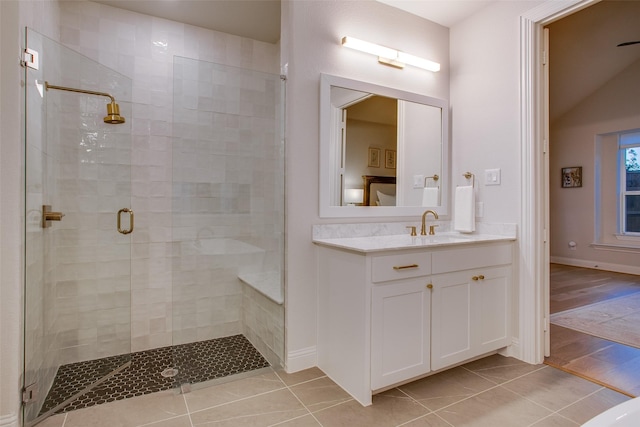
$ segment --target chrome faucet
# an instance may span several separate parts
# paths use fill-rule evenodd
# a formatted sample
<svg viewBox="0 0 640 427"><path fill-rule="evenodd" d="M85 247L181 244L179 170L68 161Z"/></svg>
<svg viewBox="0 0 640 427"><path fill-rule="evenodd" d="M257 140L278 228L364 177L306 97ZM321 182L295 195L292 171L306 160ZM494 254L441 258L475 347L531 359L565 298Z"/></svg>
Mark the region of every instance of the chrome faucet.
<svg viewBox="0 0 640 427"><path fill-rule="evenodd" d="M429 213L433 214L435 220L439 219L438 218L438 214L435 211L431 210L427 210L423 213L422 217L421 230L421 235L427 235L425 223L426 217ZM430 225L429 228L429 235L435 235L435 227L438 225Z"/></svg>

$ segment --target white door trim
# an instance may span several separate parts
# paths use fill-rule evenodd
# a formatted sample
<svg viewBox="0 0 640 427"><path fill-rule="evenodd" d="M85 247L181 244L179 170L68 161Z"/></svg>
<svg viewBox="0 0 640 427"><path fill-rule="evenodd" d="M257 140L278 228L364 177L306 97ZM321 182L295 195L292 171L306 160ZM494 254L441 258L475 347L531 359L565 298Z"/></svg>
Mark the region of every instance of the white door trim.
<svg viewBox="0 0 640 427"><path fill-rule="evenodd" d="M545 220L548 207L545 203L545 182L548 178L544 170L543 147L544 124L548 119L544 113L544 85L542 68L543 26L595 3L600 0L569 0L563 1L551 0L545 2L521 15L520 19L521 101L521 214L519 286L520 348L520 359L530 363L542 363L544 359L544 332L546 287L549 279L546 266L550 262L545 240L546 227Z"/></svg>

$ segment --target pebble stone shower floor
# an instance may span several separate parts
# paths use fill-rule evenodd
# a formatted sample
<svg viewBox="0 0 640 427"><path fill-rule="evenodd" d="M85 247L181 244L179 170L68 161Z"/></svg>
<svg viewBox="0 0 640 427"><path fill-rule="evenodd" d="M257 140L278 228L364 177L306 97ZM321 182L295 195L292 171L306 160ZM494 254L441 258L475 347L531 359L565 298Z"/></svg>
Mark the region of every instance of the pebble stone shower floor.
<svg viewBox="0 0 640 427"><path fill-rule="evenodd" d="M242 334L193 343L155 349L123 355L64 365L59 368L50 391L46 398L40 413L45 413L84 389L108 373L130 360L132 364L116 374L55 413L60 413L173 388L186 383L194 384L271 366L267 361ZM162 372L169 368L177 369L177 374L172 377L163 376Z"/></svg>

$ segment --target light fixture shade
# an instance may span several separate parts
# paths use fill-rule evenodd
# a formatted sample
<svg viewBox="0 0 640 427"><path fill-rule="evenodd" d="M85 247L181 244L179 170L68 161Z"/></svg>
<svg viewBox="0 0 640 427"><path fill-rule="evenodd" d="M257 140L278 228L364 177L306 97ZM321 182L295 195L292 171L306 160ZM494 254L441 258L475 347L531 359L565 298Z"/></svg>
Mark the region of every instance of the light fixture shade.
<svg viewBox="0 0 640 427"><path fill-rule="evenodd" d="M362 189L345 189L344 200L345 203L350 203L354 204L361 203L363 202L364 190Z"/></svg>
<svg viewBox="0 0 640 427"><path fill-rule="evenodd" d="M384 47L379 45L361 40L351 37L345 36L342 40L342 45L350 48L381 57L390 59L394 59L397 55L397 51L393 49Z"/></svg>
<svg viewBox="0 0 640 427"><path fill-rule="evenodd" d="M402 52L398 52L398 59L400 62L430 71L434 72L438 72L440 69L440 63L435 62L412 55Z"/></svg>
<svg viewBox="0 0 640 427"><path fill-rule="evenodd" d="M412 55L403 52L351 37L346 36L342 38L342 45L363 52L378 56L378 61L386 65L390 65L397 68L404 68L405 63L419 68L434 72L440 71L440 64L435 62Z"/></svg>

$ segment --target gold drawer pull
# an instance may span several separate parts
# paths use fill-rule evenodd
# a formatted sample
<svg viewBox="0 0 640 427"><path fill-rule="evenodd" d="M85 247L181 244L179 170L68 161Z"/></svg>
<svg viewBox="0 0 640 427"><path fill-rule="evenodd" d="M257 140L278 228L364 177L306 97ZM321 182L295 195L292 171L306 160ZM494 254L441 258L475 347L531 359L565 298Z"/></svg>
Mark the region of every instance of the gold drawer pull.
<svg viewBox="0 0 640 427"><path fill-rule="evenodd" d="M431 289L429 290L433 289L433 285L430 283L426 285L426 288Z"/></svg>
<svg viewBox="0 0 640 427"><path fill-rule="evenodd" d="M409 265L399 266L394 266L393 269L396 270L402 270L406 269L419 268L419 265L417 264L413 264Z"/></svg>
<svg viewBox="0 0 640 427"><path fill-rule="evenodd" d="M477 276L473 276L472 279L473 281L484 280L485 278L485 276L483 275L479 275Z"/></svg>
<svg viewBox="0 0 640 427"><path fill-rule="evenodd" d="M485 276L484 275L480 275L478 276L480 280L484 280L485 278Z"/></svg>

